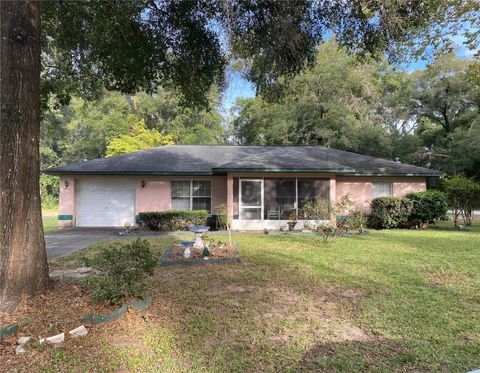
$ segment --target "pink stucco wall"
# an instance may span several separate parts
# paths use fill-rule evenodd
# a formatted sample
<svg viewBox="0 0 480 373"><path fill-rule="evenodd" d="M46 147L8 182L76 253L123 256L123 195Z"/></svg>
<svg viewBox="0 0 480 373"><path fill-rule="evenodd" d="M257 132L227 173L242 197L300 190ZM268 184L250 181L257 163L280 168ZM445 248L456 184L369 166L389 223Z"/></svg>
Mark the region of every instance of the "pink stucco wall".
<svg viewBox="0 0 480 373"><path fill-rule="evenodd" d="M142 177L138 176L129 178L135 181L136 186L135 213L148 211L158 211L169 210L171 205L170 194L171 196L171 180L212 180L212 209L214 213L218 212L216 207L227 202L227 176L198 177L164 177L148 176ZM115 177L117 176L105 177L81 176L76 178L68 176L60 179L59 215L63 219L67 216L71 216L72 220L58 220L58 227L69 227L75 224L75 202L76 200L75 185L77 181L82 180L95 178L99 180L118 179L125 179L125 177ZM68 181L68 187L65 187L65 181ZM142 188L142 181L146 183Z"/></svg>
<svg viewBox="0 0 480 373"><path fill-rule="evenodd" d="M212 209L214 213L217 212L216 207L221 204L226 204L227 200L227 180L226 176L214 176L210 177L148 177L138 178L136 193L136 207L135 212L158 211L169 210L171 206L171 180L211 180L212 194ZM145 187L141 188L141 180L145 181Z"/></svg>
<svg viewBox="0 0 480 373"><path fill-rule="evenodd" d="M391 181L393 189L392 191L394 196L401 196L407 193L412 192L422 191L426 190L426 177L346 177L336 176L336 195L337 201L344 195L349 194L351 200L367 208L372 200L373 190L372 182L375 180L382 181Z"/></svg>
<svg viewBox="0 0 480 373"><path fill-rule="evenodd" d="M137 182L136 193L136 206L135 213L150 211L161 211L170 209L170 180L166 178L146 177ZM141 180L145 181L145 185L142 189Z"/></svg>
<svg viewBox="0 0 480 373"><path fill-rule="evenodd" d="M393 196L401 196L413 192L426 191L426 178L396 178L393 184Z"/></svg>
<svg viewBox="0 0 480 373"><path fill-rule="evenodd" d="M136 181L136 199L135 214L146 211L161 211L170 209L170 186L172 180L212 180L212 206L213 212L218 212L216 207L221 204L227 204L227 176L193 177L185 177L138 176L129 178ZM330 177L330 198L338 200L344 195L349 193L352 200L367 207L371 201L373 192L372 180L388 180L393 182L393 195L400 196L410 192L426 190L426 179L421 177L399 177L395 178L367 177L346 177L322 174L321 177ZM73 220L59 220L59 226L63 227L70 226L75 223L75 199L76 181L83 179L91 179L91 176L84 176L76 178L68 176L60 179L59 213L63 218L71 216ZM228 204L230 215L233 211L233 177L262 177L266 174L228 174L228 189L229 193ZM287 176L292 176L292 174L279 174L278 177ZM301 177L305 175L299 174L294 176ZM315 177L311 173L307 177ZM64 186L66 180L69 187ZM146 183L142 189L142 181ZM113 176L109 178L121 178Z"/></svg>
<svg viewBox="0 0 480 373"><path fill-rule="evenodd" d="M212 209L214 213L218 213L217 208L220 205L227 205L227 176L214 176L212 179Z"/></svg>
<svg viewBox="0 0 480 373"><path fill-rule="evenodd" d="M73 226L73 222L75 211L75 182L73 177L61 177L59 184L59 207L58 216L59 214L58 226L62 228L69 227ZM67 220L60 220L61 215L63 219L70 216L73 218Z"/></svg>

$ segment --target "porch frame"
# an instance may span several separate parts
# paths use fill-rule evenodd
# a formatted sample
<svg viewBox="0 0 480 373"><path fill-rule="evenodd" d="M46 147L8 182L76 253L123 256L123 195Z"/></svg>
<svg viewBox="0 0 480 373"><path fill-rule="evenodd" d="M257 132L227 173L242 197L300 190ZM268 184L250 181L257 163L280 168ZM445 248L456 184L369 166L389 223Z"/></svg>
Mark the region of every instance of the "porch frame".
<svg viewBox="0 0 480 373"><path fill-rule="evenodd" d="M331 203L335 203L336 199L336 180L334 174L312 173L233 173L229 172L227 175L227 208L228 216L232 224L232 229L245 230L279 229L281 226L285 226L289 220L272 220L264 218L264 181L266 177L291 178L295 178L295 208L298 208L298 178L325 179L329 179L329 199ZM261 219L248 220L246 219L241 219L241 180L255 180L262 181L262 212ZM238 194L239 192L238 211L238 218L234 220L234 177L238 177L239 181ZM325 219L325 223L335 224L335 216L331 216L330 221ZM310 220L302 220L306 223L312 224L316 221Z"/></svg>

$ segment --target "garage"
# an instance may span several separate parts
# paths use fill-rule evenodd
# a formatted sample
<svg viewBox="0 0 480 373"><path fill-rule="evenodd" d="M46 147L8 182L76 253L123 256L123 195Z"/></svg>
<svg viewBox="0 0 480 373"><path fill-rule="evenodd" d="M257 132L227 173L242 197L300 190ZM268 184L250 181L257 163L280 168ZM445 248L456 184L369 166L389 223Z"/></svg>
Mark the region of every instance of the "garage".
<svg viewBox="0 0 480 373"><path fill-rule="evenodd" d="M134 225L135 219L135 183L123 180L79 180L76 185L76 221L75 225L78 227L122 227L127 221Z"/></svg>

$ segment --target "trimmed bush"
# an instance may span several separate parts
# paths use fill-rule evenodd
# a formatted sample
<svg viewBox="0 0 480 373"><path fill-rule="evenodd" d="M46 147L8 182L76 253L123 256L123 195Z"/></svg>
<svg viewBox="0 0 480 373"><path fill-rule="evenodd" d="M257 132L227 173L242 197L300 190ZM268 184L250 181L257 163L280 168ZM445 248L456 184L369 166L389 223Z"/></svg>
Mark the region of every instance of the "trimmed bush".
<svg viewBox="0 0 480 373"><path fill-rule="evenodd" d="M449 207L453 210L455 227L458 223L459 217L462 216L463 220L466 225L471 225L473 218L473 209L480 207L480 184L473 181L473 180L460 176L456 176L443 180L442 186L446 193L449 203Z"/></svg>
<svg viewBox="0 0 480 373"><path fill-rule="evenodd" d="M434 223L438 220L447 220L448 202L447 196L441 191L433 190L429 191L410 193L404 196L413 202L412 210L408 219L411 226L419 226L428 223Z"/></svg>
<svg viewBox="0 0 480 373"><path fill-rule="evenodd" d="M209 213L205 210L196 210L192 211L188 210L184 211L176 210L168 210L170 211L148 212L143 212L139 213L136 220L138 225L153 230L166 229L171 231L180 230L186 230L191 225L206 225Z"/></svg>
<svg viewBox="0 0 480 373"><path fill-rule="evenodd" d="M372 228L379 229L402 228L407 226L409 217L413 206L413 202L407 198L401 197L381 197L374 199L371 203L371 213L369 219L369 223Z"/></svg>
<svg viewBox="0 0 480 373"><path fill-rule="evenodd" d="M113 247L104 249L100 252L92 259L84 259L86 265L99 270L99 274L90 276L83 280L92 290L92 299L97 302L102 301L113 304L117 304L127 297L144 297L146 289L145 280L148 275L152 275L157 264L157 259L152 255L149 242L139 238L133 241Z"/></svg>

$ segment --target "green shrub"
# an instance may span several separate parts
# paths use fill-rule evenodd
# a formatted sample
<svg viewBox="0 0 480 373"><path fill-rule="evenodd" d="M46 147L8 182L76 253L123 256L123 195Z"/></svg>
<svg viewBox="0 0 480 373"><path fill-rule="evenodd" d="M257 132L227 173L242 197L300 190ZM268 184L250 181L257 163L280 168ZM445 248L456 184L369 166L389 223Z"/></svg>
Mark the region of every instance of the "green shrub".
<svg viewBox="0 0 480 373"><path fill-rule="evenodd" d="M122 244L119 243L118 246L104 249L91 259L84 259L86 265L95 268L101 272L95 275L90 276L83 280L92 290L92 299L97 302L102 301L114 304L120 303L124 298L133 296L136 297L144 296L146 289L145 280L148 275L152 275L157 263L157 259L152 255L149 242L139 238L134 241Z"/></svg>
<svg viewBox="0 0 480 373"><path fill-rule="evenodd" d="M219 215L219 229L222 230L226 230L227 226L228 219L227 215Z"/></svg>
<svg viewBox="0 0 480 373"><path fill-rule="evenodd" d="M170 211L148 212L142 212L137 215L137 224L151 230L157 230L162 227L172 231L179 230L186 230L189 225L204 225L207 223L208 213L206 210L183 211L175 210L168 210Z"/></svg>
<svg viewBox="0 0 480 373"><path fill-rule="evenodd" d="M427 223L433 223L438 220L447 220L448 201L444 192L433 190L429 191L410 193L404 196L413 202L412 210L408 219L411 226L418 226Z"/></svg>
<svg viewBox="0 0 480 373"><path fill-rule="evenodd" d="M364 208L358 207L357 207L350 212L349 218L349 222L350 228L354 231L360 232L361 233L366 228L368 221L368 215Z"/></svg>
<svg viewBox="0 0 480 373"><path fill-rule="evenodd" d="M473 216L472 213L474 209L480 206L480 185L472 180L461 176L456 176L443 180L442 186L447 196L449 203L449 207L453 210L454 216L454 224L457 225L459 216L462 216L463 220L466 225L471 225Z"/></svg>
<svg viewBox="0 0 480 373"><path fill-rule="evenodd" d="M59 177L42 174L39 181L40 187L40 192L42 208L49 209L56 208L58 204Z"/></svg>
<svg viewBox="0 0 480 373"><path fill-rule="evenodd" d="M407 198L401 197L381 197L374 199L371 203L371 213L369 219L369 223L372 228L379 229L401 228L407 226L409 217L413 206L413 202Z"/></svg>

